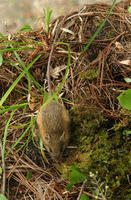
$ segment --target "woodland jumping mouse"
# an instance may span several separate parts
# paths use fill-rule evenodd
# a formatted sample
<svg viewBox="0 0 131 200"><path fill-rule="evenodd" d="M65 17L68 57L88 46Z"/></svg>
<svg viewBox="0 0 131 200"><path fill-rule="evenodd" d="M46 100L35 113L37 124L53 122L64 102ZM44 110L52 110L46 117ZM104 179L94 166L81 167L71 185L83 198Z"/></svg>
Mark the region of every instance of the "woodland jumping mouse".
<svg viewBox="0 0 131 200"><path fill-rule="evenodd" d="M37 117L37 122L39 129L40 135L46 148L50 154L53 159L57 160L61 159L62 155L63 152L68 144L69 138L69 125L70 121L69 114L65 107L61 104L53 100L44 107L39 110ZM54 44L55 43L53 43L49 57L47 68L47 73L48 85L50 96L52 96L51 86L50 75L50 66L51 58L54 46ZM54 42L55 42L56 38L55 36Z"/></svg>

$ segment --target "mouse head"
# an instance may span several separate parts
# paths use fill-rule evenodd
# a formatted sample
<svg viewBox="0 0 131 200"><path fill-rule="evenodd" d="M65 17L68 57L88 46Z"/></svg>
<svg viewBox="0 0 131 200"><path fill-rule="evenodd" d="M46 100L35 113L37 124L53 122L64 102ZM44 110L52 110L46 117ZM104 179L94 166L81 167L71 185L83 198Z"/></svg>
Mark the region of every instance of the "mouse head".
<svg viewBox="0 0 131 200"><path fill-rule="evenodd" d="M58 134L53 134L55 135L47 133L44 135L43 142L45 146L51 157L55 160L60 160L62 156L63 152L65 149L67 145L65 134L65 132L64 130L60 137L59 136Z"/></svg>

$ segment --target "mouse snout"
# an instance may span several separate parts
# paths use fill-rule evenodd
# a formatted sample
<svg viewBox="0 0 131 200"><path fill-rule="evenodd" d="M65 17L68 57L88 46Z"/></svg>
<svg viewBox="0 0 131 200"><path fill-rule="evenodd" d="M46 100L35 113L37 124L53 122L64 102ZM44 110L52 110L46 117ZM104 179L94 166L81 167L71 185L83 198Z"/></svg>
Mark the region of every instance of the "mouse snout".
<svg viewBox="0 0 131 200"><path fill-rule="evenodd" d="M49 147L48 145L47 149L52 159L57 160L61 160L63 152L63 145L61 144L56 144L54 145L54 144Z"/></svg>
<svg viewBox="0 0 131 200"><path fill-rule="evenodd" d="M62 152L51 152L53 153L49 152L50 155L53 160L58 161L62 159Z"/></svg>

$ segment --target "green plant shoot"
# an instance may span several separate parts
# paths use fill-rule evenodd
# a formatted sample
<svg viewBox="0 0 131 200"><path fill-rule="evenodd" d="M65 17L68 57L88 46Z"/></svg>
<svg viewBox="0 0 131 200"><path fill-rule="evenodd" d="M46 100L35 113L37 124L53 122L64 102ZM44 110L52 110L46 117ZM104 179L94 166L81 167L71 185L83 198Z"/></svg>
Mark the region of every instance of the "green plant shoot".
<svg viewBox="0 0 131 200"><path fill-rule="evenodd" d="M47 8L47 10L44 9L45 23L46 27L46 31L48 34L50 21L51 17L52 11L50 8Z"/></svg>

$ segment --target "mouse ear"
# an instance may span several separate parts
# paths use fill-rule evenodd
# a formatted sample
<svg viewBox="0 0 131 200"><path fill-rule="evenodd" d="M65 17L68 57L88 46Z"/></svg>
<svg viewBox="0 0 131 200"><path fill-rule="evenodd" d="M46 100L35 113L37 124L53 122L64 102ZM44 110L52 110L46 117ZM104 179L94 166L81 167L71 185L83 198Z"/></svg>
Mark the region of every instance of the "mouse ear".
<svg viewBox="0 0 131 200"><path fill-rule="evenodd" d="M60 141L63 141L65 138L65 132L64 130L60 138Z"/></svg>
<svg viewBox="0 0 131 200"><path fill-rule="evenodd" d="M46 140L50 140L50 135L47 133L46 132L45 138Z"/></svg>

